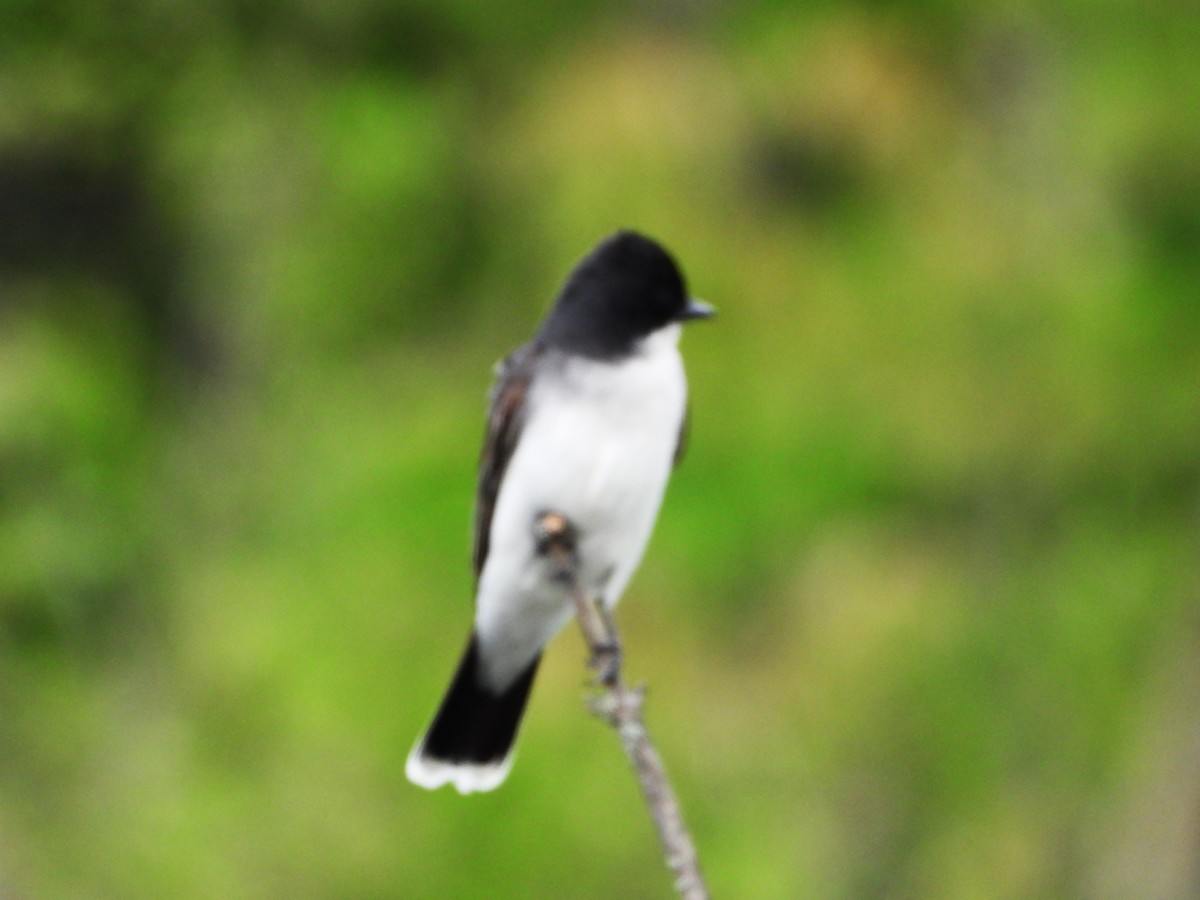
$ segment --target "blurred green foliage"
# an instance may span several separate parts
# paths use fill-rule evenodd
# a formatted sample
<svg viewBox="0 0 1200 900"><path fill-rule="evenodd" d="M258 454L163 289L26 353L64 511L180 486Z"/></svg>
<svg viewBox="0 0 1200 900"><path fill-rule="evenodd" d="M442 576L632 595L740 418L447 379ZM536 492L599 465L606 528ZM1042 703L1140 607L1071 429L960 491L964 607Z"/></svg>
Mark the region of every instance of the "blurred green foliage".
<svg viewBox="0 0 1200 900"><path fill-rule="evenodd" d="M1200 581L1196 567L1200 479L1200 19L1187 4L781 3L491 3L6 0L0 30L0 894L6 897L664 897L670 887L617 743L582 711L582 647L569 633L548 654L511 781L493 796L427 795L404 782L403 760L448 679L470 617L469 520L489 365L527 337L569 266L607 231L631 225L667 242L721 318L686 338L694 432L646 560L621 610L631 676L652 684L648 716L686 807L714 892L725 898L1195 897L1199 892Z"/></svg>

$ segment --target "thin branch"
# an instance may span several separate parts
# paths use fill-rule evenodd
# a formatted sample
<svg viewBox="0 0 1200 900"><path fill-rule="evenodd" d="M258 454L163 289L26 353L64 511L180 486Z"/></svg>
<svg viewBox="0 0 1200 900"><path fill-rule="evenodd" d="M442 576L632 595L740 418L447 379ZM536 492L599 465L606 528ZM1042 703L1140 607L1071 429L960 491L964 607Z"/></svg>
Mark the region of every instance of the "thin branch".
<svg viewBox="0 0 1200 900"><path fill-rule="evenodd" d="M568 586L576 608L576 615L590 654L588 665L602 693L590 699L590 710L614 728L635 771L644 797L660 838L665 860L673 875L676 891L685 900L708 900L709 895L700 867L693 840L684 822L677 798L669 782L661 759L646 729L642 714L645 692L642 686L630 688L623 681L621 670L621 647L610 611L601 602L587 596L578 581L577 533L571 522L559 513L549 512L539 515L534 527L539 551L555 565L555 577Z"/></svg>

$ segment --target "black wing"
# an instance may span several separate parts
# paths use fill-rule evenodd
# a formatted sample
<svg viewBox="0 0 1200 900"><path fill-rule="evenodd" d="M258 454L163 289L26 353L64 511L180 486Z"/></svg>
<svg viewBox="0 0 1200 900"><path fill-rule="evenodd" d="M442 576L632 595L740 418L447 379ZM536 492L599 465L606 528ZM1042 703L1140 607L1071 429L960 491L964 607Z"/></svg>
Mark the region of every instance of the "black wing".
<svg viewBox="0 0 1200 900"><path fill-rule="evenodd" d="M676 445L672 461L672 468L677 467L681 461L686 451L690 433L690 404L685 406L683 418L681 422Z"/></svg>
<svg viewBox="0 0 1200 900"><path fill-rule="evenodd" d="M477 581L481 574L488 555L490 530L496 499L503 476L517 444L524 423L525 397L533 375L534 363L542 352L541 346L532 341L512 352L497 365L496 379L490 394L485 438L480 461L474 528L473 568Z"/></svg>

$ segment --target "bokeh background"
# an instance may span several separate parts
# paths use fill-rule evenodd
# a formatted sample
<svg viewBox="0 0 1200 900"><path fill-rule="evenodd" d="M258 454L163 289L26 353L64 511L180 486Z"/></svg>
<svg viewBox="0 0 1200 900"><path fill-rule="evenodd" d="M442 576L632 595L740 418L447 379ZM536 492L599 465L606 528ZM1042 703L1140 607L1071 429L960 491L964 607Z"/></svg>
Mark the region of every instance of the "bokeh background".
<svg viewBox="0 0 1200 900"><path fill-rule="evenodd" d="M412 2L408 0L4 0L0 26L0 897L17 898L665 897L671 894L652 831L614 737L583 711L583 651L574 633L557 640L541 673L512 778L497 794L468 798L411 788L401 770L457 659L471 613L469 537L474 474L492 362L528 337L572 263L610 230L629 225L664 240L721 317L686 334L694 429L647 557L621 608L629 675L652 685L647 715L677 786L716 895L734 898L1194 898L1200 891L1200 14L1192 3L774 2Z"/></svg>

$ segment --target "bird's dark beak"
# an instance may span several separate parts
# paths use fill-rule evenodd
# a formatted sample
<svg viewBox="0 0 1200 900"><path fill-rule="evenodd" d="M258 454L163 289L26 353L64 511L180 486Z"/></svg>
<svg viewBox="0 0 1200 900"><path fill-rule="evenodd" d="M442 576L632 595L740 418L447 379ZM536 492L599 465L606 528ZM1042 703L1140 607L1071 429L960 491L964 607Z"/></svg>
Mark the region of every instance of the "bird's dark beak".
<svg viewBox="0 0 1200 900"><path fill-rule="evenodd" d="M708 319L715 315L716 309L709 304L696 298L689 298L684 308L679 316L679 321L686 321L704 319Z"/></svg>

